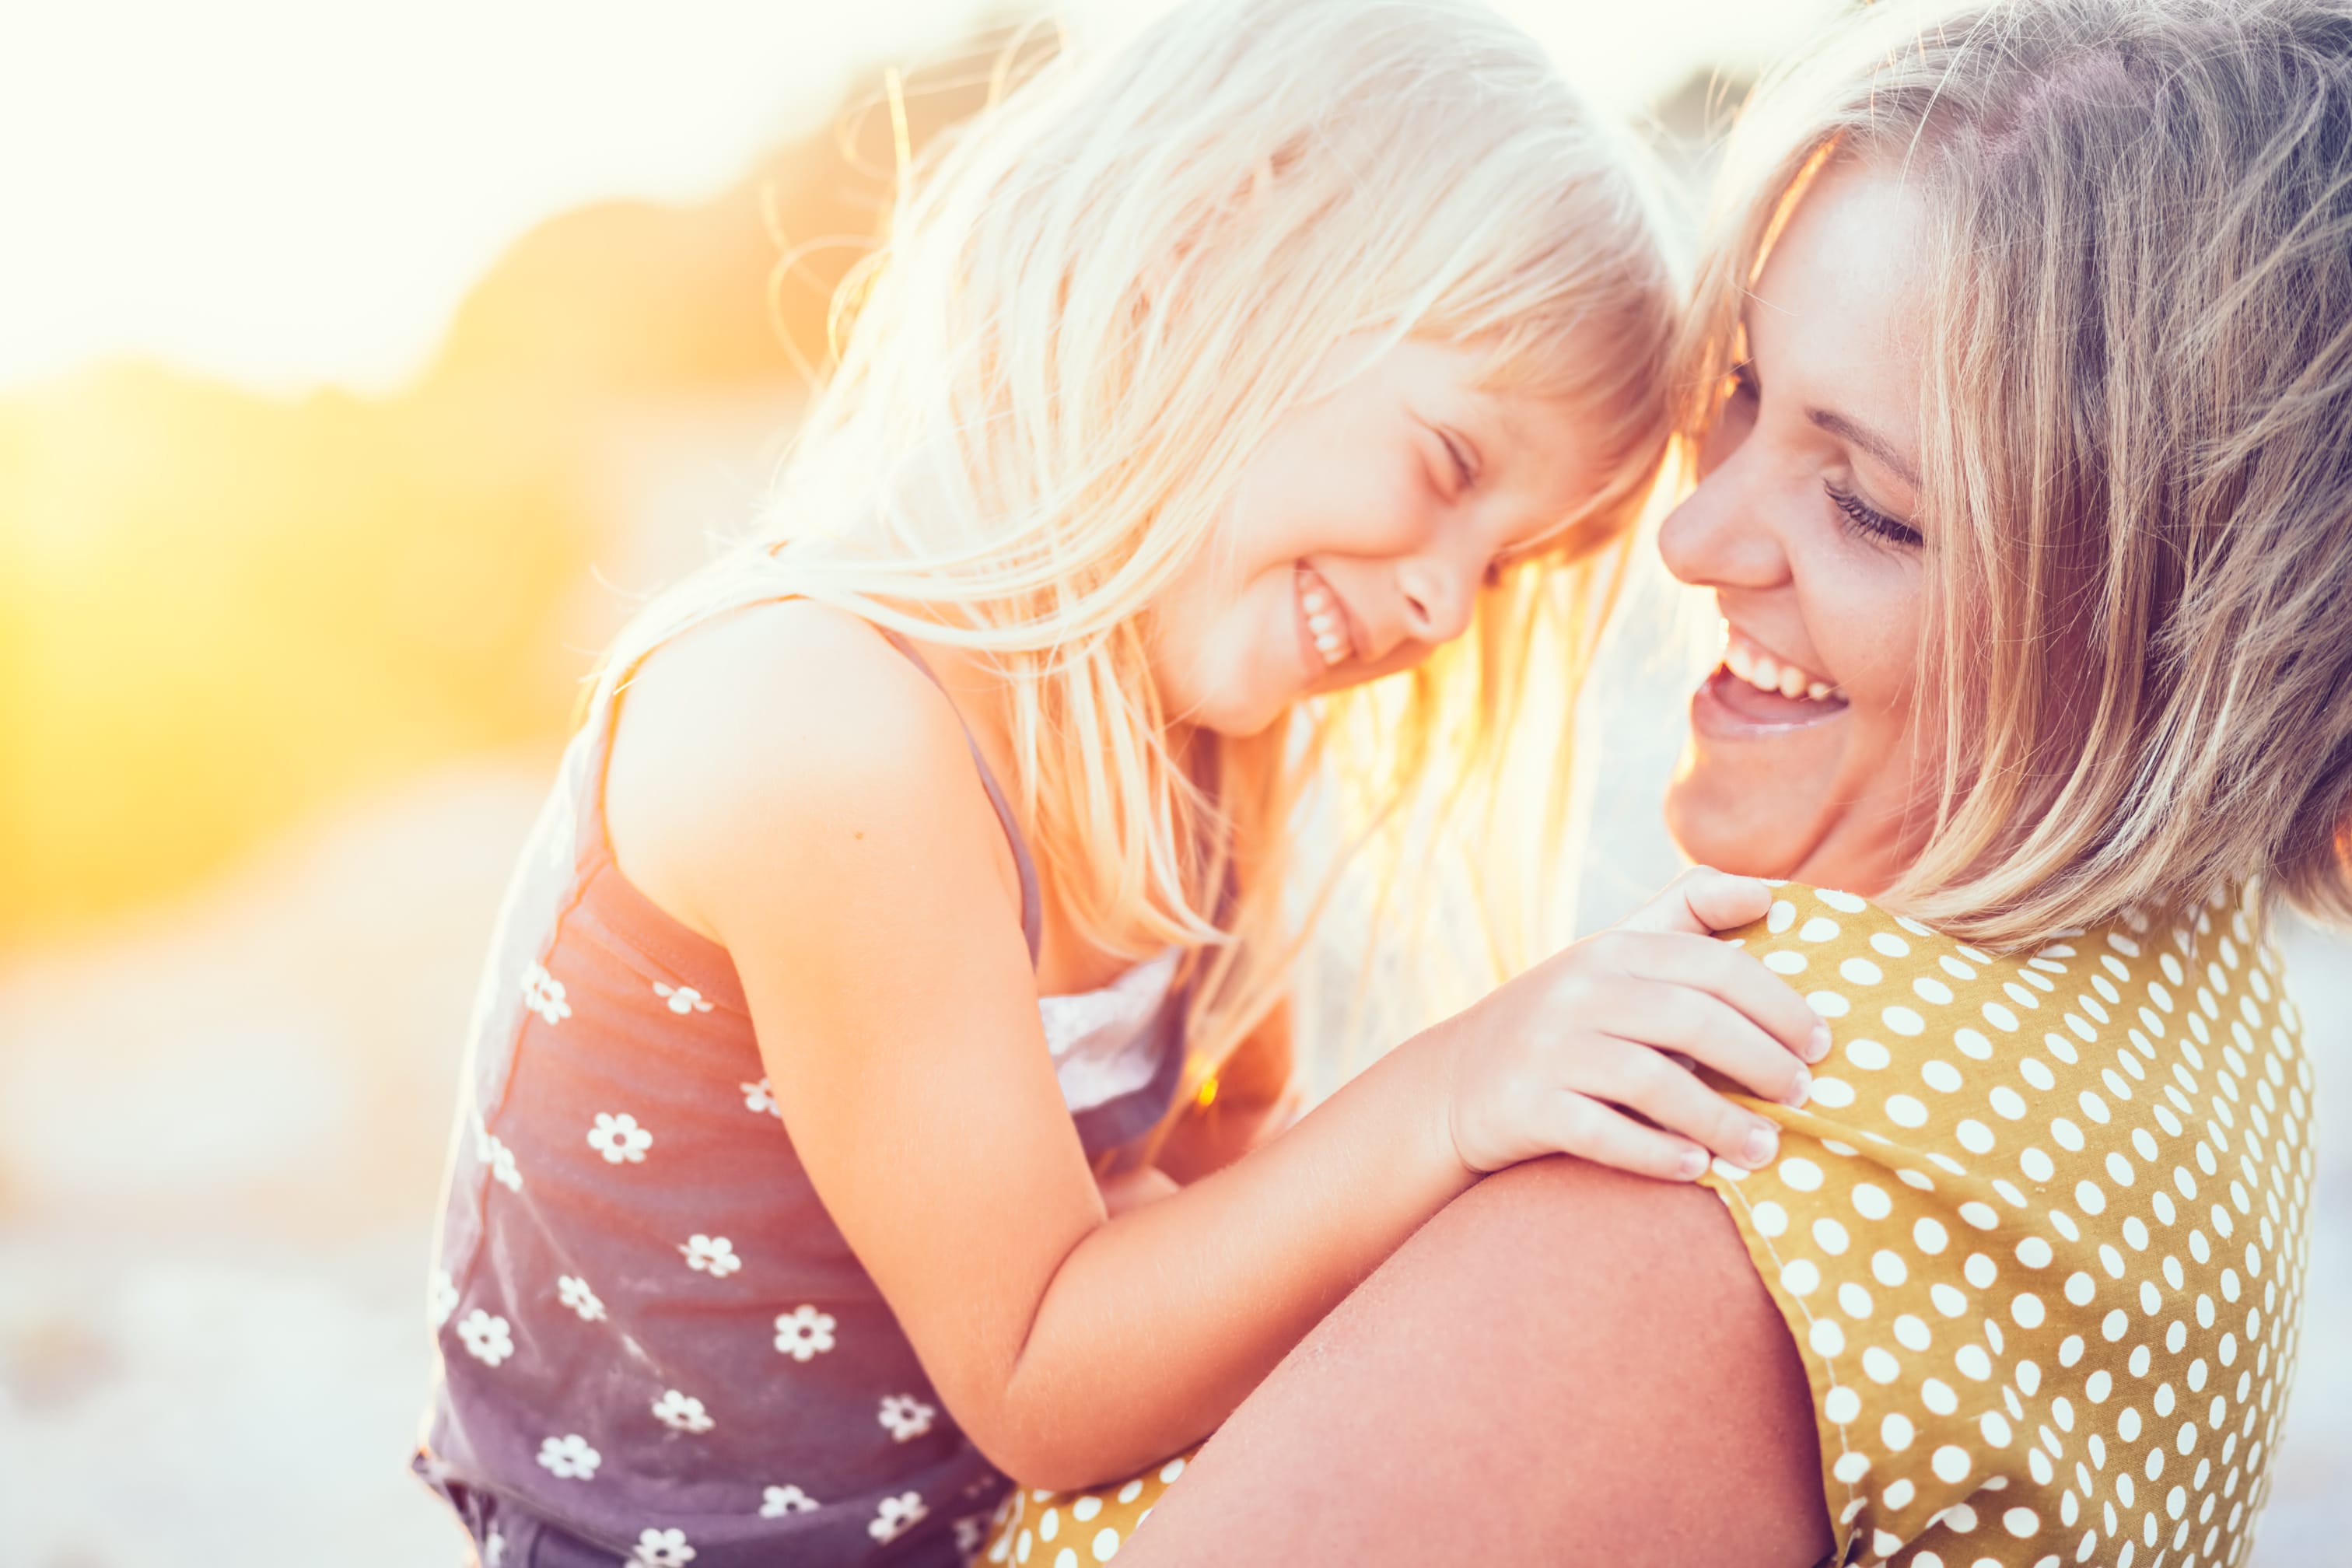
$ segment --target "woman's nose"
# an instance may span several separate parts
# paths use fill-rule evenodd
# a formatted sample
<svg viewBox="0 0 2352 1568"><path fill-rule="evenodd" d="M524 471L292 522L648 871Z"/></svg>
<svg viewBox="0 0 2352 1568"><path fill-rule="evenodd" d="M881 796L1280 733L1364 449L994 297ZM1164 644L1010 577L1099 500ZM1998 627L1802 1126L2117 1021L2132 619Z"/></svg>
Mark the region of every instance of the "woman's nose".
<svg viewBox="0 0 2352 1568"><path fill-rule="evenodd" d="M1743 482L1743 466L1736 459L1716 468L1663 521L1657 544L1665 567L1679 580L1697 586L1769 586L1786 577L1786 561L1780 539L1765 516L1766 508Z"/></svg>

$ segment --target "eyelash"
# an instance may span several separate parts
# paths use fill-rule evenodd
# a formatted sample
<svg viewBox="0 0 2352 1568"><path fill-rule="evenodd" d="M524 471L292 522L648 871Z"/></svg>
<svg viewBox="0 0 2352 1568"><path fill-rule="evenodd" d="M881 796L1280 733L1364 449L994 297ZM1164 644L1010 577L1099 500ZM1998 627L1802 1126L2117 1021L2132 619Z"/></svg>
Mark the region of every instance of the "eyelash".
<svg viewBox="0 0 2352 1568"><path fill-rule="evenodd" d="M1457 437L1445 430L1440 429L1435 431L1453 462L1462 489L1468 489L1475 484L1475 473Z"/></svg>
<svg viewBox="0 0 2352 1568"><path fill-rule="evenodd" d="M1861 500L1857 497L1824 481L1824 489L1832 503L1848 519L1851 530L1900 547L1916 548L1923 543L1923 536L1916 530L1882 513Z"/></svg>
<svg viewBox="0 0 2352 1568"><path fill-rule="evenodd" d="M1844 514L1851 531L1898 547L1915 548L1924 544L1923 537L1916 530L1888 516L1861 500L1858 497L1824 481L1824 489L1832 505ZM1752 361L1740 361L1729 373L1731 397L1756 396L1759 389Z"/></svg>

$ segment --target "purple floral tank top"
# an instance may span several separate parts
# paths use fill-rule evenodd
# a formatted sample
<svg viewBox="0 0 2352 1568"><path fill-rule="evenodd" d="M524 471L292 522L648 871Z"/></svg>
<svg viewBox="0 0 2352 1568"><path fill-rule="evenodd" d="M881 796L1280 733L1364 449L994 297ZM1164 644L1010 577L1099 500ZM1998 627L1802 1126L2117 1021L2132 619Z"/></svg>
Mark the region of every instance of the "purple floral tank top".
<svg viewBox="0 0 2352 1568"><path fill-rule="evenodd" d="M425 1437L413 1467L459 1511L488 1564L617 1562L650 1568L962 1563L1005 1483L949 1417L884 1299L817 1198L769 1091L740 983L727 953L654 907L616 869L604 827L602 792L614 715L602 700L573 741L510 887L475 1006L429 1302L437 1353ZM1090 1156L1131 1144L1163 1116L1181 1069L1182 994L1174 992L1148 1024L1155 1063L1144 1083L1073 1113ZM971 752L1020 866L1024 928L1034 961L1040 917L1034 865L976 744Z"/></svg>

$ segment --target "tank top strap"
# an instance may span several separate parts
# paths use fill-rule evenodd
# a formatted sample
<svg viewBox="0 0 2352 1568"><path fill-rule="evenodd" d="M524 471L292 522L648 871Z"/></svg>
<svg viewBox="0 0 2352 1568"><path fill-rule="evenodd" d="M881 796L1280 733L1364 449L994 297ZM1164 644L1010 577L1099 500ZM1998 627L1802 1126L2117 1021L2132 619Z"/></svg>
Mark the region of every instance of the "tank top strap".
<svg viewBox="0 0 2352 1568"><path fill-rule="evenodd" d="M1042 940L1042 906L1039 879L1034 862L1007 797L991 768L971 729L936 673L900 634L887 626L868 623L940 690L955 712L982 785L1003 827L1015 860L1021 893L1023 928L1033 966L1038 962Z"/></svg>
<svg viewBox="0 0 2352 1568"><path fill-rule="evenodd" d="M604 787L615 729L619 693L635 673L633 666L594 702L565 760L563 795L577 805L572 823L572 864L583 882L611 855L604 818ZM950 698L982 785L1005 834L1015 862L1021 894L1023 931L1033 969L1039 959L1042 939L1042 900L1036 867L1007 797L990 767L971 729ZM887 627L866 622L947 697L945 685L903 637Z"/></svg>

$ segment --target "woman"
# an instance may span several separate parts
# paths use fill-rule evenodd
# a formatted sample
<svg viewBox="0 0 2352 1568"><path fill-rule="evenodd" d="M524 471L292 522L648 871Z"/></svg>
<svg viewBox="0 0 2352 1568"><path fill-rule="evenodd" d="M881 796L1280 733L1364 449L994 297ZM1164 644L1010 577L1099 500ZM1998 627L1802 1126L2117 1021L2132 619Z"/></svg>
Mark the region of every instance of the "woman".
<svg viewBox="0 0 2352 1568"><path fill-rule="evenodd" d="M1813 991L1838 1039L1771 1170L1710 1177L1718 1200L1557 1160L1487 1180L1431 1223L1294 1352L1197 1458L1088 1500L1026 1497L1001 1544L1022 1562L1081 1521L1074 1560L1118 1549L1122 1563L2239 1563L2246 1557L2294 1355L2309 1180L2308 1071L2261 926L2276 900L2341 918L2352 891L2352 10L2328 0L2030 0L2025 5L1879 8L1771 88L1745 129L1745 197L1704 278L1690 342L1701 481L1662 531L1667 565L1716 595L1728 627L1725 661L1697 695L1668 822L1692 856L1729 869L1868 891L1903 918L1796 885L1747 942ZM1153 1523L1124 1549L1103 1530L1148 1508Z"/></svg>

